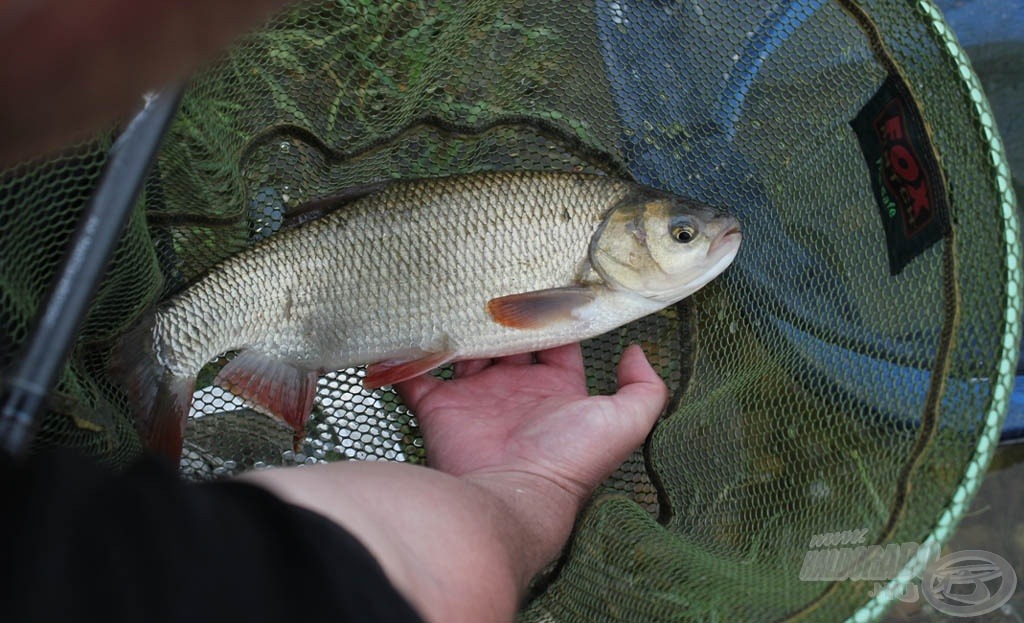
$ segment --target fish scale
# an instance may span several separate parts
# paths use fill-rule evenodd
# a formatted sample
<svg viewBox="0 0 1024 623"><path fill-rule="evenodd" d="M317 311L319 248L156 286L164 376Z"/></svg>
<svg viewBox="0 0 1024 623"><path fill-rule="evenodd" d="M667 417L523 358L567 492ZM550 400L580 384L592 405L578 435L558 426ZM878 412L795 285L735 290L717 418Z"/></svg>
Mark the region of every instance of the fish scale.
<svg viewBox="0 0 1024 623"><path fill-rule="evenodd" d="M128 371L126 387L148 446L170 455L180 452L180 435L196 374L211 358L228 351L241 351L220 373L217 382L301 430L312 404L317 373L371 363L367 383L393 383L449 361L533 351L589 338L653 312L688 294L683 283L721 272L735 254L713 266L697 247L711 249L712 239L725 234L736 220L710 208L628 182L603 176L538 173L491 173L394 183L379 192L351 201L308 223L280 232L227 260L142 320L119 347L118 359ZM671 239L672 223L684 223L707 238L685 246ZM675 278L667 268L684 249L689 255L681 265L694 274ZM670 297L641 293L648 282L665 281ZM648 242L650 223L659 231L653 247Z"/></svg>
<svg viewBox="0 0 1024 623"><path fill-rule="evenodd" d="M185 337L178 328L185 320L193 339L181 339L172 347L181 357L172 364L176 373L193 373L221 352L248 348L317 368L338 369L367 363L408 350L410 345L432 344L444 334L471 351L498 349L518 332L495 323L485 312L486 301L505 294L557 287L573 281L600 218L629 191L629 185L611 178L581 185L577 176L540 174L456 178L439 193L430 181L405 184L354 203L303 228L283 232L224 263L157 313L161 335ZM452 325L440 329L434 321L438 316L453 319ZM216 304L223 312L213 317L208 310ZM543 344L547 336L538 336L529 342Z"/></svg>

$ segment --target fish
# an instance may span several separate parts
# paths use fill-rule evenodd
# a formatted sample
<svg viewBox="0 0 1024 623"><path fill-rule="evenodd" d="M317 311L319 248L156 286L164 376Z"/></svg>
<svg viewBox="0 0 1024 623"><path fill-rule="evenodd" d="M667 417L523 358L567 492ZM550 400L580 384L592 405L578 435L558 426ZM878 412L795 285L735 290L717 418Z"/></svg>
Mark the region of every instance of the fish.
<svg viewBox="0 0 1024 623"><path fill-rule="evenodd" d="M379 184L370 194L349 196L340 206L277 233L220 263L191 285L148 311L120 341L113 358L145 449L176 461L180 454L197 373L212 359L233 351L237 353L218 373L213 383L242 398L255 409L281 419L302 439L314 401L319 376L329 371L367 365L363 385L375 389L420 375L451 362L537 351L597 336L680 301L711 281L732 263L743 240L739 221L724 210L615 177L577 173L519 171L480 173Z"/></svg>

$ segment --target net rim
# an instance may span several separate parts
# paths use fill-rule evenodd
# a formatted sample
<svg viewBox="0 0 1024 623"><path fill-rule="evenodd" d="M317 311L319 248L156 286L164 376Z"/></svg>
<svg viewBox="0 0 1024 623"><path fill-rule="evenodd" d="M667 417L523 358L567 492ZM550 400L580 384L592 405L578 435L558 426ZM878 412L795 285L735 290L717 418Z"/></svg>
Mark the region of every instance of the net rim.
<svg viewBox="0 0 1024 623"><path fill-rule="evenodd" d="M951 502L939 517L935 526L921 545L921 553L950 540L982 483L988 466L996 449L1014 382L1014 372L1019 353L1021 319L1015 311L1021 309L1021 266L1015 260L1020 248L1020 230L1006 153L994 121L994 116L977 77L965 52L941 12L932 0L917 0L917 10L927 17L926 23L938 39L947 58L955 62L958 74L967 90L974 119L981 128L981 137L993 170L999 195L999 209L1004 225L1004 253L1007 284L1002 342L991 402L984 418L984 426L974 453L961 481L953 493ZM865 623L878 620L903 592L912 579L920 575L928 561L926 555L910 560L905 568L868 602L847 619L847 623Z"/></svg>

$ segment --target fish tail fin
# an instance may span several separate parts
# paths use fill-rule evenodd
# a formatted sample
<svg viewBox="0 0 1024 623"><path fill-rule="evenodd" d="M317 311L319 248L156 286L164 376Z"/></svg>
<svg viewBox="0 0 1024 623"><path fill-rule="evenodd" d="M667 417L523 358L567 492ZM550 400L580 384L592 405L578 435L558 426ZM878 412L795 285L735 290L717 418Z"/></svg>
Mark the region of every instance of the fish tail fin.
<svg viewBox="0 0 1024 623"><path fill-rule="evenodd" d="M185 426L190 407L195 378L174 375L157 361L154 343L153 329L155 315L150 311L119 340L112 354L111 369L113 376L120 381L127 395L131 413L144 447L149 451L167 458L175 464L180 460Z"/></svg>

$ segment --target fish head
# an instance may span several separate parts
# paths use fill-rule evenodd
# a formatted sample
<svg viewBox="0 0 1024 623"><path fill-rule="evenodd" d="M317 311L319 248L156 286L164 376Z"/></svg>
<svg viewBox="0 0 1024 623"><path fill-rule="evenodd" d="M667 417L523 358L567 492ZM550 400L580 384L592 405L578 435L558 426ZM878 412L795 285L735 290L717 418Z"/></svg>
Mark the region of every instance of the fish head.
<svg viewBox="0 0 1024 623"><path fill-rule="evenodd" d="M592 239L589 252L591 265L609 286L634 292L646 298L667 303L675 302L690 295L724 271L736 257L742 237L738 220L725 212L696 202L669 195L645 195L626 198L609 212Z"/></svg>

